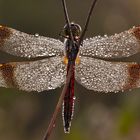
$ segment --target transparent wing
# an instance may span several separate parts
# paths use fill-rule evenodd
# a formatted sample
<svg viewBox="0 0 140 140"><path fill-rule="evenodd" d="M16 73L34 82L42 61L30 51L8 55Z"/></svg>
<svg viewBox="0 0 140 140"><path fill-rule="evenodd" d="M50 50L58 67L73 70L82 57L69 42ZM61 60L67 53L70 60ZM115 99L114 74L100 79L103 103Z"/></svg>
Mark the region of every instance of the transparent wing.
<svg viewBox="0 0 140 140"><path fill-rule="evenodd" d="M133 27L133 28L128 30L121 33L110 36L105 35L104 37L97 36L89 39L84 40L83 45L82 47L81 45L80 55L93 57L104 58L113 58L128 57L137 53L140 52L140 27Z"/></svg>
<svg viewBox="0 0 140 140"><path fill-rule="evenodd" d="M0 50L4 51L8 53L16 56L32 58L36 57L47 56L63 55L63 44L61 41L51 38L35 35L31 35L18 31L14 29L2 26L0 26Z"/></svg>
<svg viewBox="0 0 140 140"><path fill-rule="evenodd" d="M140 87L140 64L132 63L114 62L110 62L98 59L91 58L85 57L81 57L81 61L79 65L76 66L76 80L82 85L88 89L101 92L116 92L131 89Z"/></svg>
<svg viewBox="0 0 140 140"><path fill-rule="evenodd" d="M45 59L37 61L23 62L17 62L2 64L0 66L0 86L10 88L8 87L16 88L26 91L36 91L41 92L41 91L54 89L61 86L63 84L64 84L66 73L66 68L64 64L62 62L62 58L58 57L53 57L51 58Z"/></svg>

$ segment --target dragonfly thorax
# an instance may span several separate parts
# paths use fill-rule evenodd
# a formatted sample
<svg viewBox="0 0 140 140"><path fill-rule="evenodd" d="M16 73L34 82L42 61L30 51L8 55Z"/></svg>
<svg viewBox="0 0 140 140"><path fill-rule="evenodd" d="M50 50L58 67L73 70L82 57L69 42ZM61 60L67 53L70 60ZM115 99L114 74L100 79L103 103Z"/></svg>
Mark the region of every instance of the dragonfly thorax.
<svg viewBox="0 0 140 140"><path fill-rule="evenodd" d="M77 57L77 55L79 51L79 45L80 47L79 43L80 35L82 30L81 29L80 25L79 25L75 23L71 22L70 24L70 29L67 23L64 27L64 33L66 37L65 40L65 55L68 60L69 64L71 62L75 62L75 61ZM71 31L73 36L73 40L71 40L70 35L70 30L71 28Z"/></svg>
<svg viewBox="0 0 140 140"><path fill-rule="evenodd" d="M77 55L79 51L79 46L77 41L73 41L75 42L71 41L73 40L67 39L65 41L65 55L68 60L68 62L75 62Z"/></svg>

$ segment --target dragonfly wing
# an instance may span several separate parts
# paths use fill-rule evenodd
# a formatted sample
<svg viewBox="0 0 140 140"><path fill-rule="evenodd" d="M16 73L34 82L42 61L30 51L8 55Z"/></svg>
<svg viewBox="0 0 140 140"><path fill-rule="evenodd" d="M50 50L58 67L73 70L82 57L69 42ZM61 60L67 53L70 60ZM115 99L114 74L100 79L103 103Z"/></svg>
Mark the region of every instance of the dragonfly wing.
<svg viewBox="0 0 140 140"><path fill-rule="evenodd" d="M0 26L0 50L1 50L13 55L23 57L32 58L44 56L58 56L63 55L63 43L60 41L59 40L47 37L40 36L36 35L31 35L18 31L14 29L2 26Z"/></svg>
<svg viewBox="0 0 140 140"><path fill-rule="evenodd" d="M105 58L113 58L128 57L137 53L140 52L140 27L134 27L126 31L125 31L121 33L110 36L105 35L104 37L97 36L89 39L84 40L83 42L83 46L81 46L80 55L92 57Z"/></svg>
<svg viewBox="0 0 140 140"><path fill-rule="evenodd" d="M66 74L66 70L65 66L62 62L62 58L60 57L52 57L50 58L36 61L22 62L15 62L3 64L0 64L0 86L2 87L13 88L17 88L24 91L36 91L41 92L41 91L54 89L61 86L63 84L64 84Z"/></svg>
<svg viewBox="0 0 140 140"><path fill-rule="evenodd" d="M76 80L82 85L88 89L101 92L115 92L127 90L140 87L140 64L134 63L116 62L110 62L98 59L91 58L85 57L81 57L81 61L79 65L76 66Z"/></svg>

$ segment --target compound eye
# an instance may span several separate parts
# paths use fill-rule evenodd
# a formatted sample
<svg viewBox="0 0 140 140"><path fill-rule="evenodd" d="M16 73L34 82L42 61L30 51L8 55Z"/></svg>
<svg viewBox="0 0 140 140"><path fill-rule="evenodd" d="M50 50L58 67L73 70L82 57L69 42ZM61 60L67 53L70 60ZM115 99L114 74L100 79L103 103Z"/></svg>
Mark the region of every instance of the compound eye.
<svg viewBox="0 0 140 140"><path fill-rule="evenodd" d="M80 36L81 32L81 28L80 25L76 24L72 25L74 26L73 33L73 35L78 36Z"/></svg>
<svg viewBox="0 0 140 140"><path fill-rule="evenodd" d="M80 36L80 35L82 31L81 26L77 24L75 24L75 25L77 29L76 28L78 36Z"/></svg>
<svg viewBox="0 0 140 140"><path fill-rule="evenodd" d="M67 36L71 35L70 34L68 27L68 25L66 23L63 29L64 29L64 34Z"/></svg>

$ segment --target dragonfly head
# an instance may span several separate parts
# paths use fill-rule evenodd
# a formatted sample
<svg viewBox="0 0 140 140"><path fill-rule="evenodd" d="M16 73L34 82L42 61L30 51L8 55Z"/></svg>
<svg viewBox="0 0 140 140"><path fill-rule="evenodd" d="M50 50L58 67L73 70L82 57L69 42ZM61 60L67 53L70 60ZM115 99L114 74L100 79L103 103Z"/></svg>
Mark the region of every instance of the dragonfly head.
<svg viewBox="0 0 140 140"><path fill-rule="evenodd" d="M82 30L79 24L78 24L71 22L70 25L70 29L71 27L72 34L75 39L79 39L79 38L81 34ZM70 35L70 33L69 28L67 23L64 27L64 32L65 36L69 37Z"/></svg>

